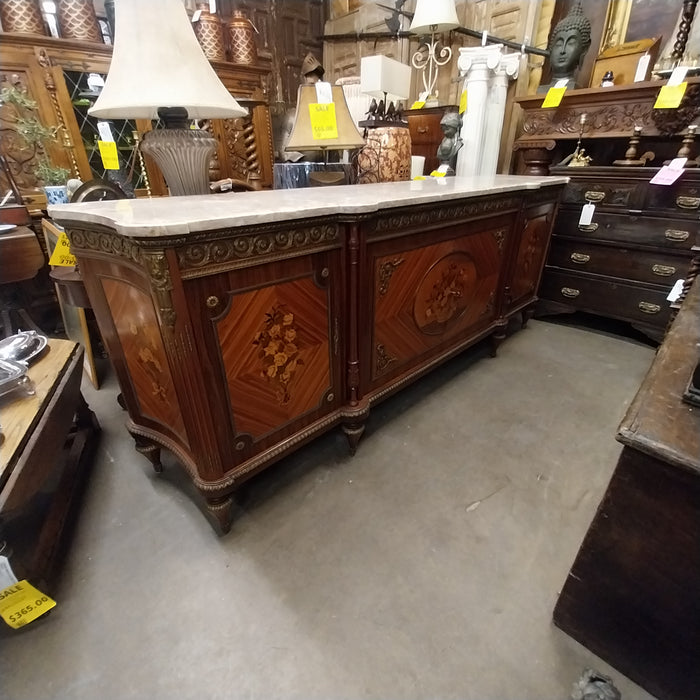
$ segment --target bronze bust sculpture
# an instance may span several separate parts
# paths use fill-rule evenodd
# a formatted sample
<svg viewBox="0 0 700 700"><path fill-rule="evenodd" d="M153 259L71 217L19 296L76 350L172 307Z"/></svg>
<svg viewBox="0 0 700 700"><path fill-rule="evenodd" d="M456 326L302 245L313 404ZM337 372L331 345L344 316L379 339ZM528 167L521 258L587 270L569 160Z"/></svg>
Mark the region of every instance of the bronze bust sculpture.
<svg viewBox="0 0 700 700"><path fill-rule="evenodd" d="M444 135L443 139L437 149L437 156L440 166L447 166L446 171L446 175L454 175L455 173L457 155L463 144L459 132L461 125L461 116L456 112L448 112L441 118L440 125Z"/></svg>
<svg viewBox="0 0 700 700"><path fill-rule="evenodd" d="M584 14L579 1L571 10L568 15L558 22L551 34L549 46L550 53L549 60L551 71L551 83L538 87L538 92L545 92L563 78L568 80L566 87L570 89L576 87L575 76L582 60L591 45L591 22Z"/></svg>

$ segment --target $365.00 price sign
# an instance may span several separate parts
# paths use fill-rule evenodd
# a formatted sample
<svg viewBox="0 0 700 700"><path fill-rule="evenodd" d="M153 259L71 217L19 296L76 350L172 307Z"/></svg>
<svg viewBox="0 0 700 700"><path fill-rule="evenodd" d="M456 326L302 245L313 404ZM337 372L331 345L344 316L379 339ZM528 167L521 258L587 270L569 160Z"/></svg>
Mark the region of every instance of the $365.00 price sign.
<svg viewBox="0 0 700 700"><path fill-rule="evenodd" d="M55 606L56 602L41 592L25 580L22 580L0 591L0 615L10 627L17 629L31 622Z"/></svg>

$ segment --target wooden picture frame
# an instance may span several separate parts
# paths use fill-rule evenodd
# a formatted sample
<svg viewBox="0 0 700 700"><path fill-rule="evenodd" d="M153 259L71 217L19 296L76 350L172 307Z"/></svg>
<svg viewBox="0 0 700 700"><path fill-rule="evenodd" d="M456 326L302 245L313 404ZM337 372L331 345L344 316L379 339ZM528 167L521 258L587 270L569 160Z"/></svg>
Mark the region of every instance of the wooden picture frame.
<svg viewBox="0 0 700 700"><path fill-rule="evenodd" d="M633 84L640 57L648 53L650 57L643 80L650 79L652 69L657 60L660 46L660 37L628 42L609 48L600 53L594 64L589 84L590 87L600 87L603 76L609 71L613 72L615 86Z"/></svg>

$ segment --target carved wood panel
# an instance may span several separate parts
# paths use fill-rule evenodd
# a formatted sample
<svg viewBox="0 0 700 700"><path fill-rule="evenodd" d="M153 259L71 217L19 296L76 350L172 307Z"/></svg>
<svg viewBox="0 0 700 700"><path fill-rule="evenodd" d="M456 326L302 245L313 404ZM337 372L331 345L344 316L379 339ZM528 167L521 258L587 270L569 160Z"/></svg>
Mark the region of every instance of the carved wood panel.
<svg viewBox="0 0 700 700"><path fill-rule="evenodd" d="M373 274L374 306L371 373L374 380L391 371L404 369L427 352L469 329L492 321L495 313L494 300L499 278L499 271L509 227L501 226L492 229L419 248L394 250L385 254L375 254L372 264Z"/></svg>

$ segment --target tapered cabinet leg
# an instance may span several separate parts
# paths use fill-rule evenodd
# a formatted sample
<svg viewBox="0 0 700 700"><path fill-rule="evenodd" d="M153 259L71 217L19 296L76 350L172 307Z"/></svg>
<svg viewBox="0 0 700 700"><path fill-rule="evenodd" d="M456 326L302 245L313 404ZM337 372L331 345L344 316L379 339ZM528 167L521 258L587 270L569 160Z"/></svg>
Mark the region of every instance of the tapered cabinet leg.
<svg viewBox="0 0 700 700"><path fill-rule="evenodd" d="M345 434L348 441L349 449L351 455L355 455L359 441L365 430L365 422L364 421L347 421L342 424L342 429Z"/></svg>
<svg viewBox="0 0 700 700"><path fill-rule="evenodd" d="M156 473L162 473L163 469L160 456L161 454L161 448L158 444L147 438L139 435L133 435L135 442L135 447L137 451L147 457L147 458L151 463Z"/></svg>
<svg viewBox="0 0 700 700"><path fill-rule="evenodd" d="M498 326L494 331L490 338L491 348L490 353L492 357L497 357L497 352L499 347L506 337L506 330L507 324L504 323L502 326Z"/></svg>

